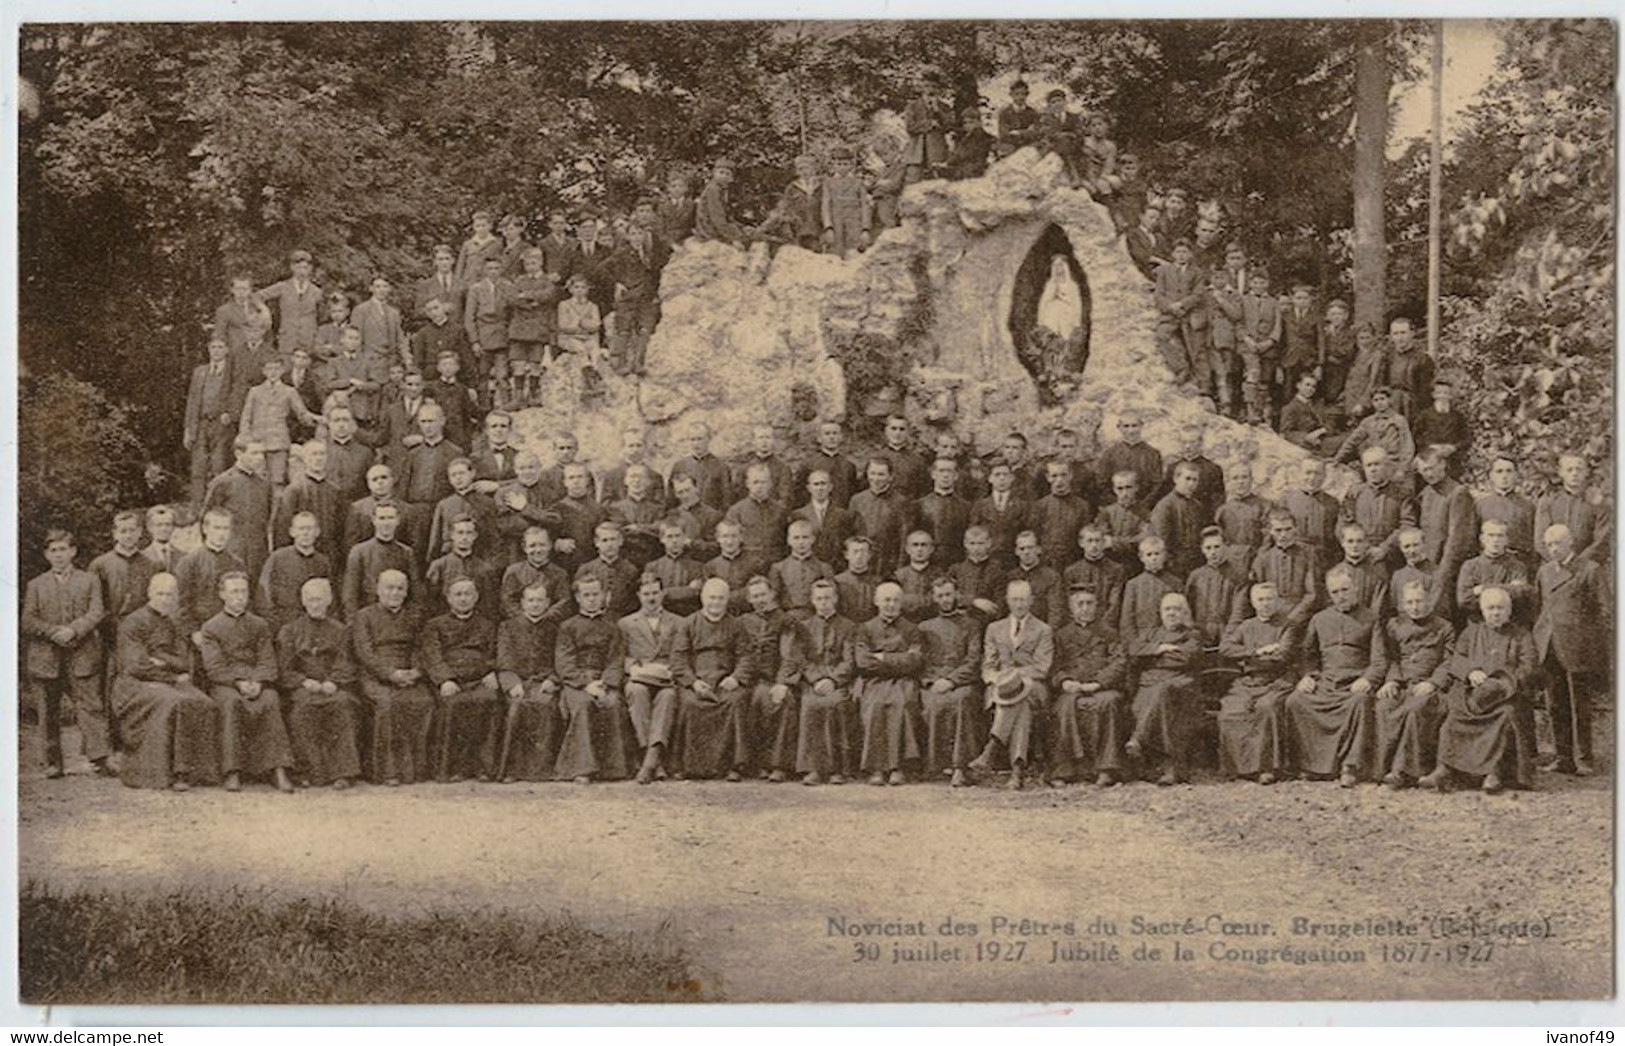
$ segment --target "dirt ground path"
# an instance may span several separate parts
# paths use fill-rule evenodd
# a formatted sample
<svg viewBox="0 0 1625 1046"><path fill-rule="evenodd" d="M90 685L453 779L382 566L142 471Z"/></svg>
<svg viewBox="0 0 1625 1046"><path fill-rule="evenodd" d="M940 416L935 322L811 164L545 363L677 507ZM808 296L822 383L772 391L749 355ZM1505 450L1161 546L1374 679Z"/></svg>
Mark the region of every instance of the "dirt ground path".
<svg viewBox="0 0 1625 1046"><path fill-rule="evenodd" d="M264 888L283 895L340 895L385 909L490 905L561 914L602 930L666 930L702 970L706 990L736 1001L1117 1000L1600 997L1612 989L1612 793L1606 781L1542 780L1548 791L1496 797L1340 790L1329 784L1150 786L1008 793L988 789L821 787L672 783L661 785L429 785L299 793L143 792L77 774L60 783L27 778L20 792L20 877L57 885L156 890L182 885ZM1291 931L1294 916L1319 924L1394 920L1418 926L1418 937L1311 938ZM883 933L921 922L926 936L848 935L870 922ZM947 919L979 928L975 937L939 933ZM1174 933L1133 933L1135 917ZM1056 941L1082 958L1052 961ZM1329 944L1344 961L1309 960ZM1116 924L1115 936L1098 932L1097 916ZM907 961L894 962L894 944L913 949ZM995 917L1014 932L991 934Z"/></svg>

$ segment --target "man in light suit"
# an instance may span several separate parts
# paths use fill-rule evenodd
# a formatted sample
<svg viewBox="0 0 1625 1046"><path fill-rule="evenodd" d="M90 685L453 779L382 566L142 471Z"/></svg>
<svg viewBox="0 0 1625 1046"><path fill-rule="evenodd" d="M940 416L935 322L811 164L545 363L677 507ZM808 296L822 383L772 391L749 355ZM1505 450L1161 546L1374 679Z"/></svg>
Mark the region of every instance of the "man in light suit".
<svg viewBox="0 0 1625 1046"><path fill-rule="evenodd" d="M1053 663L1053 632L1051 627L1031 614L1033 596L1029 583L1017 579L1006 586L1008 616L992 623L985 632L982 671L987 706L995 710L989 739L981 754L968 765L977 774L989 772L1001 751L1007 755L1011 769L1008 787L1014 790L1022 789L1028 764L1035 716L1049 705L1046 681Z"/></svg>
<svg viewBox="0 0 1625 1046"><path fill-rule="evenodd" d="M1548 705L1558 757L1552 769L1578 776L1592 776L1591 712L1593 695L1605 687L1612 644L1611 621L1613 599L1605 570L1597 562L1577 556L1572 532L1564 524L1552 524L1542 534L1548 557L1538 572L1540 611L1533 632L1536 652L1548 675Z"/></svg>
<svg viewBox="0 0 1625 1046"><path fill-rule="evenodd" d="M95 632L105 613L99 586L92 574L75 566L76 543L71 533L54 529L46 535L45 555L51 569L29 581L19 622L24 644L26 691L39 710L40 725L45 734L45 759L48 779L62 778L66 774L61 743L62 704L66 696L80 729L83 749L100 776L113 774L105 762L110 754L108 711L101 686L102 648Z"/></svg>
<svg viewBox="0 0 1625 1046"><path fill-rule="evenodd" d="M357 305L351 314L350 322L361 331L363 352L387 366L391 360L404 359L403 350L406 344L403 331L400 310L389 303L390 281L381 274L371 280L372 298Z"/></svg>
<svg viewBox="0 0 1625 1046"><path fill-rule="evenodd" d="M625 641L625 678L624 693L639 748L643 750L644 757L636 778L638 784L649 784L658 777L664 777L663 759L675 726L678 694L671 667L673 643L684 619L663 608L664 593L662 581L654 574L644 574L638 586L639 610L620 619L618 624Z"/></svg>
<svg viewBox="0 0 1625 1046"><path fill-rule="evenodd" d="M311 280L312 256L305 250L295 250L290 256L290 277L255 292L254 297L262 302L277 304L278 351L287 359L296 347L314 349L323 295L322 289Z"/></svg>
<svg viewBox="0 0 1625 1046"><path fill-rule="evenodd" d="M190 499L194 507L201 505L209 481L230 466L232 444L237 432L238 418L233 409L231 361L228 357L228 343L224 336L215 334L209 342L209 361L194 368L188 389L183 432L183 445L191 454Z"/></svg>

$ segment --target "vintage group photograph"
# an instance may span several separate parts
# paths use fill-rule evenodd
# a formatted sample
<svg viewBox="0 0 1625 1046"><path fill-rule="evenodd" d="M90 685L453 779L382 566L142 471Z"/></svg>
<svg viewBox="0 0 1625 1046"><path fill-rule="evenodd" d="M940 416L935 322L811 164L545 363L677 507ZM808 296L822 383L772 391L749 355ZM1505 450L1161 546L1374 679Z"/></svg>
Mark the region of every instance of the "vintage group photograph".
<svg viewBox="0 0 1625 1046"><path fill-rule="evenodd" d="M1614 995L1616 24L1602 19L23 23L17 89L17 964L22 1005L1111 1002L1605 999Z"/></svg>

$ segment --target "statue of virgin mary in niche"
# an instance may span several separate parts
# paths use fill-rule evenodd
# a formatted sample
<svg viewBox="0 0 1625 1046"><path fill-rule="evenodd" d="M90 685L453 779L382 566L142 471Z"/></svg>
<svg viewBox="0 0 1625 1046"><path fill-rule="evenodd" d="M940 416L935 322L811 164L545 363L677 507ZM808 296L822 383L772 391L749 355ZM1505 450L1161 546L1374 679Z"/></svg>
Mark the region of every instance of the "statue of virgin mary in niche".
<svg viewBox="0 0 1625 1046"><path fill-rule="evenodd" d="M1058 254L1052 257L1049 276L1040 297L1036 323L1038 329L1047 331L1053 337L1065 340L1077 336L1082 324L1082 295L1064 256Z"/></svg>
<svg viewBox="0 0 1625 1046"><path fill-rule="evenodd" d="M1035 354L1042 399L1051 403L1061 399L1075 384L1082 369L1082 353L1084 337L1083 294L1064 255L1056 254L1051 258L1049 274L1038 301L1034 328L1028 341Z"/></svg>

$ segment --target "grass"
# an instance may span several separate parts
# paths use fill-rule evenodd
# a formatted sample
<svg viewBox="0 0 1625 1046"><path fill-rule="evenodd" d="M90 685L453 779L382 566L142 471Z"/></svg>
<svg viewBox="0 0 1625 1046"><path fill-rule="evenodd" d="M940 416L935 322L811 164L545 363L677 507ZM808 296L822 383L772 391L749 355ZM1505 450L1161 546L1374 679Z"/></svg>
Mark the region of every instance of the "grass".
<svg viewBox="0 0 1625 1046"><path fill-rule="evenodd" d="M665 940L665 933L612 935L505 909L439 910L408 914L380 914L340 898L278 898L268 892L240 889L214 893L192 889L151 896L97 891L58 892L31 880L20 895L19 962L22 1000L32 1004L98 1003L102 1004L581 1003L718 1001L719 995L696 979L685 956Z"/></svg>

